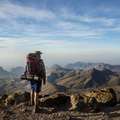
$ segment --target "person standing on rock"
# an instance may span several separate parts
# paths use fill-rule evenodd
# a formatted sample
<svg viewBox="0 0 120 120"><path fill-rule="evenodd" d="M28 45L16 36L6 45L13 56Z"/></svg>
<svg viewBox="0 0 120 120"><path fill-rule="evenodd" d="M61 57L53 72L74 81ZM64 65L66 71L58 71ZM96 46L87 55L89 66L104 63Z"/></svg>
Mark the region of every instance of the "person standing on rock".
<svg viewBox="0 0 120 120"><path fill-rule="evenodd" d="M31 88L31 102L30 100L31 105L35 105L34 106L33 112L37 112L39 111L38 104L38 99L40 91L41 91L42 85L43 83L45 86L46 82L46 72L44 63L42 59L41 58L41 54L43 54L39 51L34 52L36 53L29 53L27 57L27 63L25 73L24 73L26 77L26 79L30 80Z"/></svg>

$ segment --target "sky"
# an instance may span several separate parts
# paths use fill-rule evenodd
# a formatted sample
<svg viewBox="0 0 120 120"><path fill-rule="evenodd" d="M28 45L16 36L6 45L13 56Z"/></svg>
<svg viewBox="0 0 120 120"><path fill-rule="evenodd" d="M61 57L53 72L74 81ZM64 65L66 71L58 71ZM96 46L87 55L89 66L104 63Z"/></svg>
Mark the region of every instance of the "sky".
<svg viewBox="0 0 120 120"><path fill-rule="evenodd" d="M49 66L53 64L59 64L64 65L68 63L79 61L88 62L101 62L113 64L120 64L120 13L120 0L0 0L0 65L8 69L12 67L19 66L24 66L26 61L26 56L29 52L33 52L37 50L41 50L44 54L42 56L45 62L46 66Z"/></svg>

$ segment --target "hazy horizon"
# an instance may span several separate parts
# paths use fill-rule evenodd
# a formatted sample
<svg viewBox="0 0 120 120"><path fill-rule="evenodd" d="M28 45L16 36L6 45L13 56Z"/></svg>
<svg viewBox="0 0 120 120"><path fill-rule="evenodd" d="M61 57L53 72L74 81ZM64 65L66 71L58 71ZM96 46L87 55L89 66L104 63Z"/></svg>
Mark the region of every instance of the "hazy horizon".
<svg viewBox="0 0 120 120"><path fill-rule="evenodd" d="M47 65L46 60L44 60L46 68L49 68L53 66L54 65L59 65L63 67L64 67L69 64L73 64L78 62L89 63L98 63L99 64L100 63L112 65L120 65L120 64L113 64L104 62L100 62L99 60L99 62L91 61L71 61L64 63L66 62L61 63L63 62L61 61L57 63L53 62L54 63L48 64ZM9 71L14 68L19 67L25 67L26 61L22 64L17 64L12 66L11 64L10 66L2 65L0 67L1 67L6 70Z"/></svg>
<svg viewBox="0 0 120 120"><path fill-rule="evenodd" d="M24 66L26 61L26 56L29 52L33 52L37 50L41 50L44 54L43 53L43 58L47 66L51 66L53 64L57 64L64 65L68 63L72 63L77 61L103 63L116 64L120 65L120 46L119 48L120 40L120 1L108 0L68 0L70 1L64 0L43 0L45 1L39 0L0 0L0 66L9 69L16 66Z"/></svg>

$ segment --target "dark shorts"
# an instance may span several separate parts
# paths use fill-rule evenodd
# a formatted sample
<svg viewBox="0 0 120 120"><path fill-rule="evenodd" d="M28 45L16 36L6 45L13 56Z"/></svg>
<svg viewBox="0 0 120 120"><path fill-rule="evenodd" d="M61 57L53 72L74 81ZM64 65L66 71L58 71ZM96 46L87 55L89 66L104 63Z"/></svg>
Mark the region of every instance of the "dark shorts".
<svg viewBox="0 0 120 120"><path fill-rule="evenodd" d="M32 91L37 92L37 93L41 91L42 83L42 81L37 82L33 80L30 81Z"/></svg>

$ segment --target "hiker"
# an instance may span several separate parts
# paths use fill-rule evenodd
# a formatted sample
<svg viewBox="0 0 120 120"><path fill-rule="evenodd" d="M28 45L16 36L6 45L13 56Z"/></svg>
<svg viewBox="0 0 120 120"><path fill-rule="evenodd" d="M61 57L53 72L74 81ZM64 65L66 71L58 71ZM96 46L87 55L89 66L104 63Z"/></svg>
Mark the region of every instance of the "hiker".
<svg viewBox="0 0 120 120"><path fill-rule="evenodd" d="M33 105L34 105L34 109L33 110L34 112L38 112L39 111L38 104L38 100L39 94L41 90L42 84L44 84L45 86L46 82L46 72L44 63L42 59L41 58L41 54L43 54L39 51L34 52L36 53L29 53L27 57L27 63L25 73L24 72L25 76L28 76L31 80L30 79L31 89L31 97L30 104Z"/></svg>

